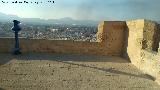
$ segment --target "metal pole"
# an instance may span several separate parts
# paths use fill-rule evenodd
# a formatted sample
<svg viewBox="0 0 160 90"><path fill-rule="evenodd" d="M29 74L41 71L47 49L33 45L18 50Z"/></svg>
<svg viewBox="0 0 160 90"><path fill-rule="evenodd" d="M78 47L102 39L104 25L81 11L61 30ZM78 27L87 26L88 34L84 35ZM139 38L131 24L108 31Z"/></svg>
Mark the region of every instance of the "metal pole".
<svg viewBox="0 0 160 90"><path fill-rule="evenodd" d="M13 28L11 29L14 31L15 35L15 46L13 52L14 56L15 55L21 54L20 50L19 45L18 33L21 29L20 25L19 27L20 21L16 20L13 20L14 24Z"/></svg>

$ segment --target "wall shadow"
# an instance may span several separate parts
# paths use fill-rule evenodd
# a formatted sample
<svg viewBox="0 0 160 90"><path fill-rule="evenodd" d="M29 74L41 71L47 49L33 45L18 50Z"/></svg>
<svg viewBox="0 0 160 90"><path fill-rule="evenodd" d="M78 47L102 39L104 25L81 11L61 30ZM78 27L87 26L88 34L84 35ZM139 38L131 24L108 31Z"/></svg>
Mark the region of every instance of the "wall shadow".
<svg viewBox="0 0 160 90"><path fill-rule="evenodd" d="M73 54L75 55L67 54L58 54L42 53L27 53L29 54L24 54L16 56L15 55L7 54L0 54L0 58L2 59L3 57L3 61L6 61L2 63L4 64L7 63L11 63L9 62L13 60L28 61L32 61L37 60L35 61L41 60L54 61L63 63L72 65L76 65L78 66L90 68L98 70L115 74L119 74L123 75L132 76L136 77L141 78L152 80L156 80L154 78L150 76L145 74L139 75L134 74L122 71L117 70L113 68L106 69L104 68L95 67L83 64L77 64L76 62L104 62L121 63L131 63L125 59L121 58L122 57L106 56L102 56L86 55L79 55ZM73 61L75 62L72 62Z"/></svg>
<svg viewBox="0 0 160 90"><path fill-rule="evenodd" d="M153 80L154 82L155 78L147 74L138 75L125 72L117 70L113 68L106 69L97 67L90 66L82 64L75 64L77 63L63 61L57 60L59 62L67 64L76 65L78 66L90 68L102 71L111 73L115 74L119 74L123 75L132 76L136 77L141 78L152 80Z"/></svg>
<svg viewBox="0 0 160 90"><path fill-rule="evenodd" d="M74 61L77 62L75 61L79 62L77 61L84 62L106 62L121 63L131 63L125 59L121 58L122 57L110 56L103 56L91 55L87 55L71 54L62 54L46 53L25 53L20 55L4 54L0 54L0 65L6 64L7 63L11 61L12 60L46 60L53 61L57 60L68 61Z"/></svg>
<svg viewBox="0 0 160 90"><path fill-rule="evenodd" d="M127 22L126 24L126 30L124 30L124 36L125 34L124 39L124 48L122 57L123 57L129 61L129 63L130 61L131 63L130 58L127 52L128 43L129 33L129 29L127 25Z"/></svg>
<svg viewBox="0 0 160 90"><path fill-rule="evenodd" d="M0 57L0 65L6 64L8 62L14 59L15 57L16 59L16 57L10 54L6 54L4 53L2 54L1 52Z"/></svg>
<svg viewBox="0 0 160 90"><path fill-rule="evenodd" d="M0 88L0 90L5 90L7 89Z"/></svg>
<svg viewBox="0 0 160 90"><path fill-rule="evenodd" d="M153 37L152 50L158 52L159 45L160 41L160 24L157 24L156 22L155 31Z"/></svg>
<svg viewBox="0 0 160 90"><path fill-rule="evenodd" d="M106 62L121 63L129 63L127 60L120 57L112 56L104 56L92 55L88 55L72 54L61 54L45 53L27 53L29 54L25 54L15 57L19 60L48 60L53 61L57 60L66 61L73 61L77 62L75 61L79 62L77 61L86 62Z"/></svg>

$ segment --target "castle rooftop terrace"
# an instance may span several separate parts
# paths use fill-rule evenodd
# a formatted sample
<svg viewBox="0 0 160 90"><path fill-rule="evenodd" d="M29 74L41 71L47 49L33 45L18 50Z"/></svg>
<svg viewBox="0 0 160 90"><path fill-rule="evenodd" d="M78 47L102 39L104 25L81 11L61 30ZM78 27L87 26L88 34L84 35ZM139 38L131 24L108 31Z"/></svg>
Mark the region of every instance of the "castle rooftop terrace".
<svg viewBox="0 0 160 90"><path fill-rule="evenodd" d="M127 60L119 57L111 56L80 55L70 54L58 54L36 53L31 53L29 54L25 54L17 56L14 56L10 54L0 54L0 88L3 90L24 90L22 89L29 90L159 90L160 86L155 82L154 83L154 78L148 75L143 73Z"/></svg>
<svg viewBox="0 0 160 90"><path fill-rule="evenodd" d="M160 25L156 23L149 20L139 19L141 20L123 21L119 22L113 21L105 21L99 24L98 28L97 37L97 42L80 41L62 40L32 39L20 38L20 47L23 55L14 56L10 54L14 44L14 38L0 38L0 90L20 90L24 89L31 90L160 90L160 29Z"/></svg>

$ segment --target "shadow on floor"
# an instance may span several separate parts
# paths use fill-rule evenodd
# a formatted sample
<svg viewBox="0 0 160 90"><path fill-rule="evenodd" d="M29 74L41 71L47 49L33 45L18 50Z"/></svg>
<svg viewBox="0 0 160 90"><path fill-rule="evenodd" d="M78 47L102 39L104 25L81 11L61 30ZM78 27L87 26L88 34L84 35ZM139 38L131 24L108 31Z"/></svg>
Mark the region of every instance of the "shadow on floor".
<svg viewBox="0 0 160 90"><path fill-rule="evenodd" d="M55 54L39 53L31 53L27 54L24 54L16 56L9 54L0 54L0 64L4 64L10 61L15 59L16 60L23 60L27 61L34 60L44 60L55 61L68 64L75 65L79 66L86 67L102 71L111 73L115 74L119 74L131 76L142 78L148 79L150 80L154 80L156 79L151 76L145 74L139 75L129 73L117 70L116 70L113 68L106 69L102 68L89 66L82 64L77 64L72 62L68 62L70 61L79 62L77 61L84 62L105 62L122 63L130 63L129 61L119 57L107 56L103 56L87 55L79 55L63 54Z"/></svg>
<svg viewBox="0 0 160 90"><path fill-rule="evenodd" d="M129 61L124 59L120 57L108 56L104 56L88 55L84 55L68 54L58 54L42 53L30 53L26 54L23 54L15 56L16 55L6 54L0 54L0 65L4 64L10 61L15 59L18 60L48 60L53 61L57 60L66 61L74 61L89 62L106 62L121 63L130 63Z"/></svg>
<svg viewBox="0 0 160 90"><path fill-rule="evenodd" d="M113 68L106 69L102 68L89 66L82 64L78 64L70 62L62 61L58 60L58 62L60 62L68 64L75 65L79 66L86 67L98 70L111 73L116 74L126 75L130 76L134 76L135 77L147 79L155 81L155 78L147 74L138 75L125 72L117 70L116 70Z"/></svg>
<svg viewBox="0 0 160 90"><path fill-rule="evenodd" d="M4 90L6 89L0 88L0 90Z"/></svg>

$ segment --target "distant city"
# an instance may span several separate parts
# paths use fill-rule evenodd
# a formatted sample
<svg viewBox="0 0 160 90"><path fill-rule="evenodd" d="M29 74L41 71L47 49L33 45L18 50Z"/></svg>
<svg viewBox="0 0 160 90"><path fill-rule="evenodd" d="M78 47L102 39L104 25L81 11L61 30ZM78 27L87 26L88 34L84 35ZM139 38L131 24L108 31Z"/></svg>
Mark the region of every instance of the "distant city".
<svg viewBox="0 0 160 90"><path fill-rule="evenodd" d="M45 39L62 40L68 40L85 41L94 41L92 42L96 41L96 34L98 30L97 31L97 26L91 25L82 25L70 24L72 25L64 24L58 24L46 25L42 25L26 24L22 23L21 25L22 29L19 33L19 37L21 37L29 39L33 38L36 39ZM13 26L13 23L5 22L0 22L0 37L14 37L14 34L12 30L11 31L11 27Z"/></svg>
<svg viewBox="0 0 160 90"><path fill-rule="evenodd" d="M11 22L15 19L20 21L21 23L22 30L19 33L19 37L31 39L31 38L38 39L45 39L62 40L67 40L84 41L96 41L96 34L98 30L98 23L100 22L89 20L74 20L71 18L67 17L60 19L52 19L46 20L38 18L21 18L17 16L13 15L7 15L3 13L0 13L0 37L14 37L14 33L11 29L13 26L13 22Z"/></svg>

